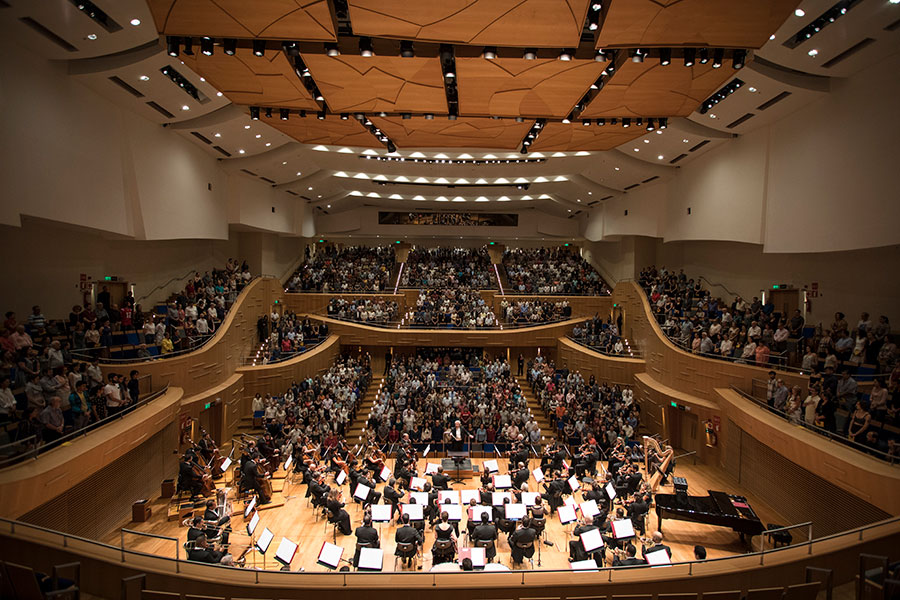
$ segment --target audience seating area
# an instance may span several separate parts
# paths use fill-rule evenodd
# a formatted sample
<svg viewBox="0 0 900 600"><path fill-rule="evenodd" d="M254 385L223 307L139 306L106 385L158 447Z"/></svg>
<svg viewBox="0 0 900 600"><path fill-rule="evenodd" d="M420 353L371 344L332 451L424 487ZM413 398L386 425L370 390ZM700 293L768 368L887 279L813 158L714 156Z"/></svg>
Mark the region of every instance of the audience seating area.
<svg viewBox="0 0 900 600"><path fill-rule="evenodd" d="M550 301L532 300L509 300L505 298L501 301L500 309L505 322L512 324L534 324L554 322L567 319L572 316L572 310L567 300Z"/></svg>
<svg viewBox="0 0 900 600"><path fill-rule="evenodd" d="M570 337L578 343L604 354L634 356L634 351L626 339L621 337L618 326L609 316L605 319L595 317L575 326Z"/></svg>
<svg viewBox="0 0 900 600"><path fill-rule="evenodd" d="M401 278L400 286L404 288L446 288L495 289L497 284L490 256L485 248L476 249L464 248L434 248L428 249L416 248L409 253Z"/></svg>
<svg viewBox="0 0 900 600"><path fill-rule="evenodd" d="M394 250L391 246L379 247L351 246L343 248L336 244L316 245L314 255L307 247L305 260L288 281L287 288L293 292L382 292L392 284L391 277L395 261Z"/></svg>
<svg viewBox="0 0 900 600"><path fill-rule="evenodd" d="M609 295L612 291L593 266L577 253L567 247L506 250L502 261L508 283L508 293L516 294L599 295Z"/></svg>

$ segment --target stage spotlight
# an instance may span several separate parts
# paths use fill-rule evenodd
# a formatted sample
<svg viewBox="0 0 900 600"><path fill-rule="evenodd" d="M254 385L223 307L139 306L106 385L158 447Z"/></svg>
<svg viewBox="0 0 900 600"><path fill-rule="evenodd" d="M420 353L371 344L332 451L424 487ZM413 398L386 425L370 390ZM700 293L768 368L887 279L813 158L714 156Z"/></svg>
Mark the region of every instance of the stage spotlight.
<svg viewBox="0 0 900 600"><path fill-rule="evenodd" d="M533 48L526 48L523 55L523 59L528 60L535 60L537 57L537 50Z"/></svg>
<svg viewBox="0 0 900 600"><path fill-rule="evenodd" d="M605 126L606 122L606 119L604 118L599 118L596 120L596 124L599 126Z"/></svg>
<svg viewBox="0 0 900 600"><path fill-rule="evenodd" d="M282 107L279 111L280 115L280 119L286 121L289 119L289 109L283 108Z"/></svg>
<svg viewBox="0 0 900 600"><path fill-rule="evenodd" d="M709 53L708 48L701 48L699 51L699 60L700 64L706 64L709 60Z"/></svg>
<svg viewBox="0 0 900 600"><path fill-rule="evenodd" d="M253 50L253 54L258 57L264 57L266 43L265 40L253 40L252 45Z"/></svg>
<svg viewBox="0 0 900 600"><path fill-rule="evenodd" d="M643 63L644 59L644 54L642 50L640 49L636 49L632 57L632 62L637 63Z"/></svg>
<svg viewBox="0 0 900 600"><path fill-rule="evenodd" d="M746 50L734 50L733 55L733 68L737 70L743 68L746 60L747 52Z"/></svg>
<svg viewBox="0 0 900 600"><path fill-rule="evenodd" d="M629 118L623 118L622 120L622 124L623 128L627 128L630 127L631 123L631 119Z"/></svg>
<svg viewBox="0 0 900 600"><path fill-rule="evenodd" d="M204 55L208 56L212 56L214 52L214 42L212 38L208 37L203 37L200 42L201 52Z"/></svg>
<svg viewBox="0 0 900 600"><path fill-rule="evenodd" d="M483 51L482 56L485 59L492 60L496 58L497 52L497 48L494 46L486 46Z"/></svg>
<svg viewBox="0 0 900 600"><path fill-rule="evenodd" d="M260 116L260 111L259 107L256 107L252 106L249 108L250 112L250 116L251 120L259 120Z"/></svg>
<svg viewBox="0 0 900 600"><path fill-rule="evenodd" d="M667 128L667 124L668 118L660 118L658 121L658 126L660 130L663 130Z"/></svg>
<svg viewBox="0 0 900 600"><path fill-rule="evenodd" d="M400 57L410 58L415 56L414 47L412 41L405 40L400 42Z"/></svg>
<svg viewBox="0 0 900 600"><path fill-rule="evenodd" d="M714 49L713 60L713 65L712 63L713 68L719 68L722 66L724 58L724 49L720 48Z"/></svg>
<svg viewBox="0 0 900 600"><path fill-rule="evenodd" d="M335 57L340 55L340 51L336 43L326 43L325 48L327 56L331 57Z"/></svg>
<svg viewBox="0 0 900 600"><path fill-rule="evenodd" d="M184 50L183 50L186 55L193 56L192 40L191 36L183 38L184 46Z"/></svg>
<svg viewBox="0 0 900 600"><path fill-rule="evenodd" d="M343 120L348 120L349 118L349 113L341 113L340 115L340 119Z"/></svg>
<svg viewBox="0 0 900 600"><path fill-rule="evenodd" d="M180 47L180 38L172 36L167 36L167 54L172 57L178 57L180 52L179 45Z"/></svg>
<svg viewBox="0 0 900 600"><path fill-rule="evenodd" d="M654 131L655 127L653 118L649 118L648 121L646 129L648 131Z"/></svg>
<svg viewBox="0 0 900 600"><path fill-rule="evenodd" d="M671 49L667 48L661 48L659 52L660 52L660 65L664 66L668 66L671 62Z"/></svg>
<svg viewBox="0 0 900 600"><path fill-rule="evenodd" d="M363 57L370 57L374 56L374 53L372 45L371 39L367 37L361 37L359 40L359 45L360 55Z"/></svg>
<svg viewBox="0 0 900 600"><path fill-rule="evenodd" d="M572 60L572 54L570 50L568 49L563 49L558 56L558 60L564 61L568 61Z"/></svg>
<svg viewBox="0 0 900 600"><path fill-rule="evenodd" d="M394 153L398 150L397 149L394 143L393 143L389 141L387 143L387 147L388 153Z"/></svg>
<svg viewBox="0 0 900 600"><path fill-rule="evenodd" d="M235 39L223 39L223 49L225 54L231 56L235 54L236 50L237 40Z"/></svg>
<svg viewBox="0 0 900 600"><path fill-rule="evenodd" d="M299 43L295 41L287 41L283 43L283 48L288 55L292 57L299 57Z"/></svg>
<svg viewBox="0 0 900 600"><path fill-rule="evenodd" d="M322 120L326 119L326 115L325 111L318 111L317 114L317 119Z"/></svg>
<svg viewBox="0 0 900 600"><path fill-rule="evenodd" d="M684 48L684 66L689 67L693 66L695 62L696 50L692 48Z"/></svg>
<svg viewBox="0 0 900 600"><path fill-rule="evenodd" d="M265 107L265 114L266 118L271 118L272 116L272 111L271 107L267 107L266 109Z"/></svg>

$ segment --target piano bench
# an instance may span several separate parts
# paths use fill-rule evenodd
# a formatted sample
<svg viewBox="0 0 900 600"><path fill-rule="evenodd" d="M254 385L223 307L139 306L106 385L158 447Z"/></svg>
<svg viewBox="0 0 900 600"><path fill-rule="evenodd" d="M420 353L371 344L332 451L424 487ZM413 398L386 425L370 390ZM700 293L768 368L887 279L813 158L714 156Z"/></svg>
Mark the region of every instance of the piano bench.
<svg viewBox="0 0 900 600"><path fill-rule="evenodd" d="M790 532L786 530L782 530L774 533L765 533L763 534L771 539L773 547L776 548L780 546L789 546L792 542L792 536ZM767 530L780 529L785 526L769 523L765 525Z"/></svg>

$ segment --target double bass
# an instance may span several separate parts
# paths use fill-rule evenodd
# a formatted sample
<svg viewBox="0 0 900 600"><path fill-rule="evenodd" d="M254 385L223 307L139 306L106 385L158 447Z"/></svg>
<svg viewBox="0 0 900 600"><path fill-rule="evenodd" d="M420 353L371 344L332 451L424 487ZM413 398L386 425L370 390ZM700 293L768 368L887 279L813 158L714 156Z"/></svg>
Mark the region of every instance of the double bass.
<svg viewBox="0 0 900 600"><path fill-rule="evenodd" d="M206 468L191 460L191 465L194 477L201 480L201 485L200 494L207 498L215 492L215 485L211 475Z"/></svg>

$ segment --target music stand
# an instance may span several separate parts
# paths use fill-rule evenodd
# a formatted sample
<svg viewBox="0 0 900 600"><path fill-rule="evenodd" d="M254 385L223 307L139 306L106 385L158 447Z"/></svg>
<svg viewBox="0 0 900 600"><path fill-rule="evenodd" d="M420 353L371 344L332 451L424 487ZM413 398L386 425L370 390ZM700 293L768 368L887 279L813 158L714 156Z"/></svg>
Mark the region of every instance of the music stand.
<svg viewBox="0 0 900 600"><path fill-rule="evenodd" d="M339 471L335 478L335 483L339 486L343 486L343 485L346 480L347 475L346 474L342 469L341 471Z"/></svg>
<svg viewBox="0 0 900 600"><path fill-rule="evenodd" d="M383 561L384 551L380 548L360 548L360 552L357 569L361 571L383 571Z"/></svg>
<svg viewBox="0 0 900 600"><path fill-rule="evenodd" d="M374 504L370 505L372 522L379 524L379 533L381 530L381 524L389 522L391 519L391 510L392 506L389 504Z"/></svg>
<svg viewBox="0 0 900 600"><path fill-rule="evenodd" d="M483 461L482 465L485 470L489 473L499 473L499 466L497 460L493 459Z"/></svg>
<svg viewBox="0 0 900 600"><path fill-rule="evenodd" d="M557 511L560 522L563 526L567 525L577 520L575 510L572 506L568 505L563 505L558 507Z"/></svg>
<svg viewBox="0 0 900 600"><path fill-rule="evenodd" d="M482 519L482 514L487 514L489 519L492 519L493 515L492 507L485 506L481 505L477 505L473 507L470 506L469 509L471 512L471 520L476 523L480 524Z"/></svg>
<svg viewBox="0 0 900 600"><path fill-rule="evenodd" d="M589 559L585 560L573 562L570 565L571 570L575 571L598 572L598 567L596 563L593 559Z"/></svg>
<svg viewBox="0 0 900 600"><path fill-rule="evenodd" d="M324 541L317 559L317 563L329 569L337 569L344 551L344 548L328 542Z"/></svg>
<svg viewBox="0 0 900 600"><path fill-rule="evenodd" d="M544 475L542 470L539 466L538 468L536 468L532 471L532 475L537 483L539 484L544 481Z"/></svg>
<svg viewBox="0 0 900 600"><path fill-rule="evenodd" d="M438 468L440 465L436 463L426 463L425 473L426 475L430 475L438 472Z"/></svg>
<svg viewBox="0 0 900 600"><path fill-rule="evenodd" d="M259 496L254 496L249 503L245 507L244 516L245 521L249 516L255 507Z"/></svg>
<svg viewBox="0 0 900 600"><path fill-rule="evenodd" d="M424 487L427 482L424 478L416 477L411 477L409 487L414 490L420 491L424 490Z"/></svg>
<svg viewBox="0 0 900 600"><path fill-rule="evenodd" d="M447 504L443 505L438 505L441 512L448 512L448 521L453 522L460 522L462 519L462 509L461 505L457 504Z"/></svg>
<svg viewBox="0 0 900 600"><path fill-rule="evenodd" d="M480 491L476 489L477 490L460 490L461 503L466 505L470 504L471 500L474 499L479 503L481 499Z"/></svg>
<svg viewBox="0 0 900 600"><path fill-rule="evenodd" d="M452 480L452 483L457 483L461 484L465 483L464 479L461 476L461 465L469 456L468 450L447 450L447 456L453 460L456 473Z"/></svg>
<svg viewBox="0 0 900 600"><path fill-rule="evenodd" d="M428 493L424 492L410 492L410 498L415 499L415 503L419 505L424 506L428 505Z"/></svg>
<svg viewBox="0 0 900 600"><path fill-rule="evenodd" d="M651 552L644 554L644 558L648 564L655 566L671 565L671 560L667 552L663 549L658 549Z"/></svg>
<svg viewBox="0 0 900 600"><path fill-rule="evenodd" d="M424 521L424 515L423 511L424 507L422 504L401 504L401 514L409 515L409 521Z"/></svg>
<svg viewBox="0 0 900 600"><path fill-rule="evenodd" d="M522 503L528 507L533 506L536 504L538 493L536 492L522 492L521 499Z"/></svg>
<svg viewBox="0 0 900 600"><path fill-rule="evenodd" d="M581 502L580 509L583 517L586 521L593 518L593 517L601 512L595 500L590 500L582 503Z"/></svg>
<svg viewBox="0 0 900 600"><path fill-rule="evenodd" d="M572 492L573 493L577 492L580 488L580 483L577 476L573 475L567 481L568 484Z"/></svg>
<svg viewBox="0 0 900 600"><path fill-rule="evenodd" d="M274 533L272 532L267 527L263 529L259 539L255 543L256 549L263 555L263 570L266 570L266 553L274 537Z"/></svg>
<svg viewBox="0 0 900 600"><path fill-rule="evenodd" d="M604 543L600 529L592 529L580 534L580 538L585 551L589 555L603 547Z"/></svg>
<svg viewBox="0 0 900 600"><path fill-rule="evenodd" d="M471 560L473 568L485 568L486 562L486 548L476 547L472 548L461 548L459 552L458 562L461 566L464 559L468 558Z"/></svg>
<svg viewBox="0 0 900 600"><path fill-rule="evenodd" d="M505 519L512 521L518 521L522 519L526 516L527 507L523 504L517 503L516 504L510 503L504 505L505 511Z"/></svg>
<svg viewBox="0 0 900 600"><path fill-rule="evenodd" d="M492 495L492 506L504 506L504 499L508 498L510 503L512 503L512 494L509 492L493 492Z"/></svg>
<svg viewBox="0 0 900 600"><path fill-rule="evenodd" d="M276 551L275 559L284 566L288 566L289 567L298 549L298 545L287 538L283 537Z"/></svg>
<svg viewBox="0 0 900 600"><path fill-rule="evenodd" d="M461 503L460 498L460 494L458 490L438 490L438 502L440 505L444 505L448 497L450 499L452 504L458 505Z"/></svg>
<svg viewBox="0 0 900 600"><path fill-rule="evenodd" d="M510 475L500 475L498 474L493 476L493 481L495 489L508 489L512 487L512 481Z"/></svg>
<svg viewBox="0 0 900 600"><path fill-rule="evenodd" d="M627 539L635 536L635 532L633 528L633 522L629 519L620 519L622 520L612 521L611 525L613 530L614 536L616 540Z"/></svg>

